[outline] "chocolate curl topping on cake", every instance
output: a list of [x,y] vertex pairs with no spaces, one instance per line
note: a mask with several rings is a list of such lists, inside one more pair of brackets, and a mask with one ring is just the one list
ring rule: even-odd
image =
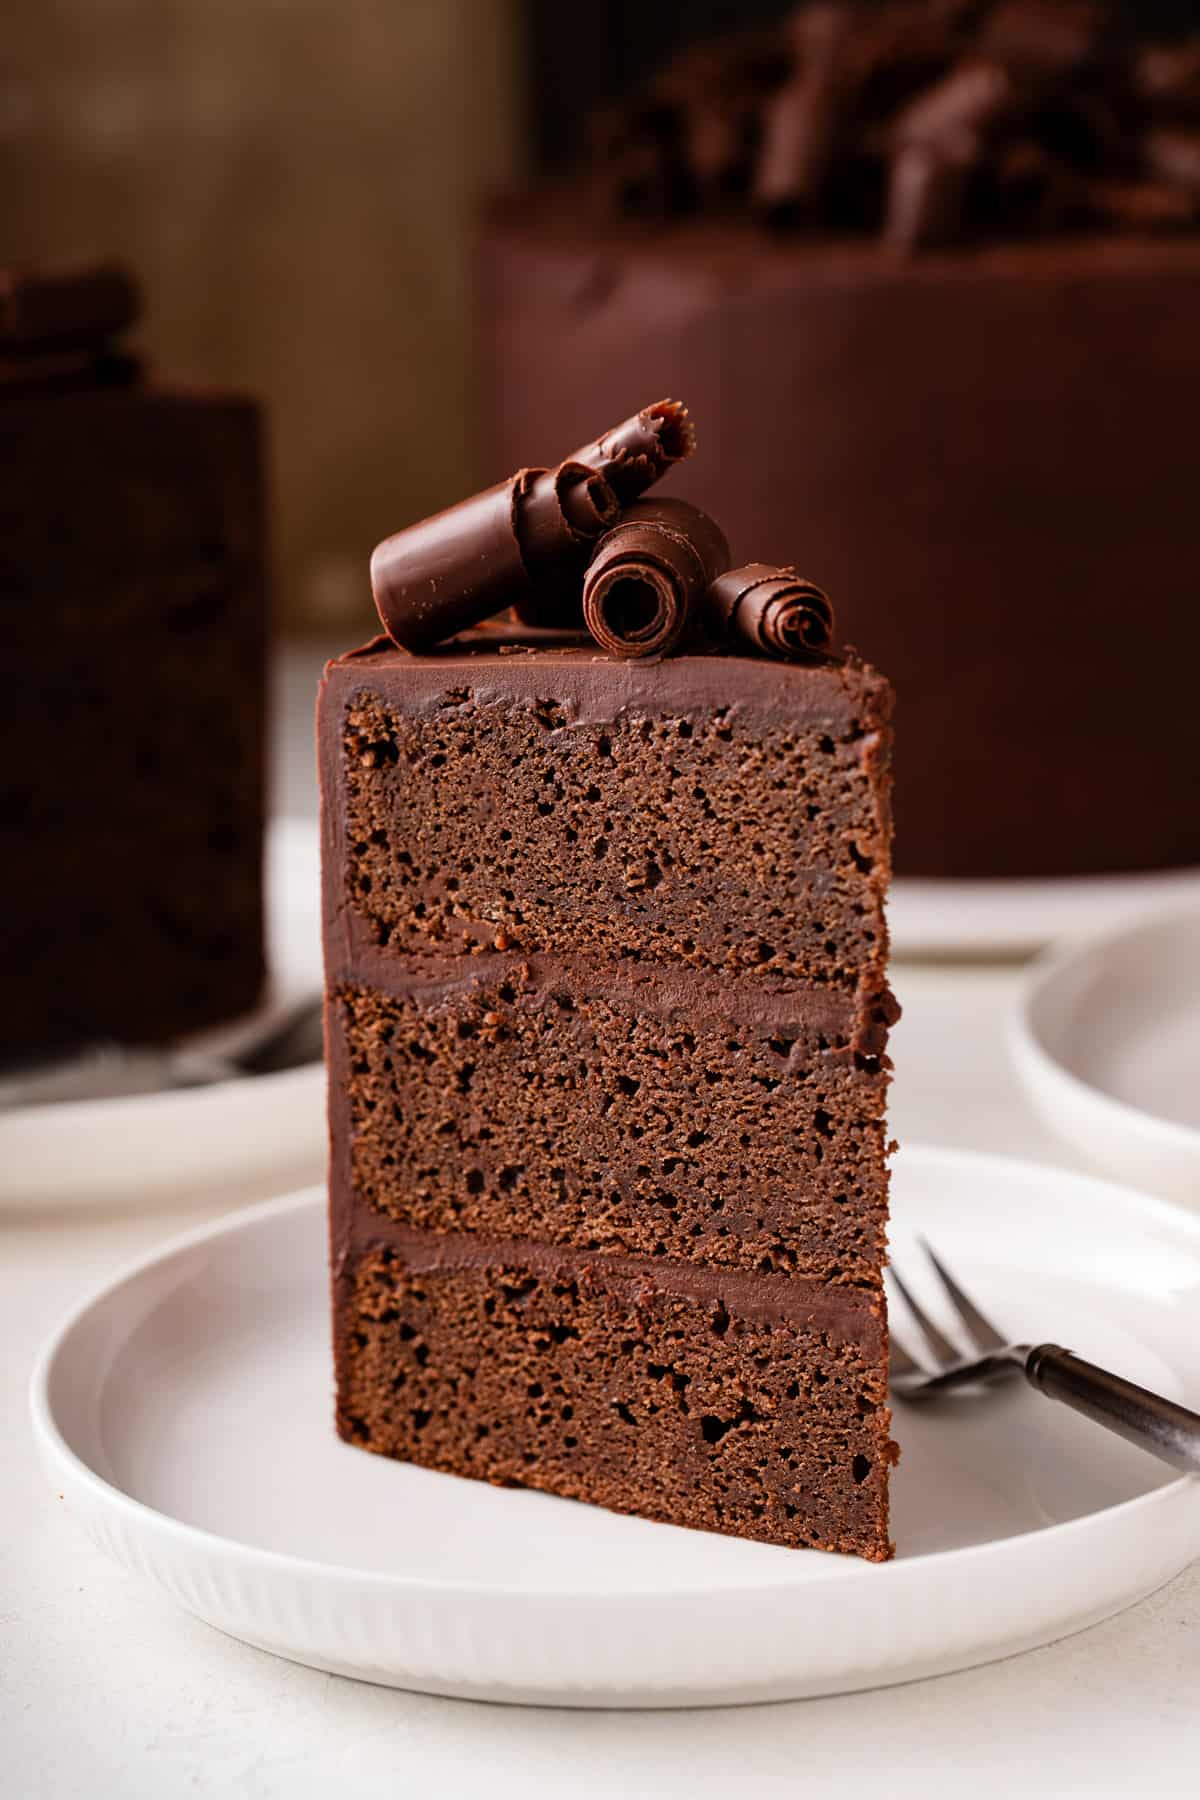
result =
[[905,251],[950,240],[958,235],[967,177],[979,159],[985,139],[1013,102],[1012,84],[1003,67],[979,61],[961,66],[907,108],[896,123],[885,235],[886,242]]
[[683,50],[639,95],[608,111],[591,136],[590,186],[611,212],[663,219],[745,205],[770,225],[881,234],[903,252],[985,234],[1019,235],[1066,228],[1165,230],[1200,224],[1200,204],[1189,155],[1168,134],[1200,127],[1200,38],[1183,44],[1149,42],[1133,7],[1100,0],[808,0],[772,32],[732,37]]
[[570,458],[555,470],[526,469],[492,488],[391,536],[376,547],[371,559],[372,588],[381,621],[394,642],[412,652],[424,651],[518,602],[552,595],[579,578],[595,539],[619,516],[617,497],[597,469]]
[[583,621],[596,643],[612,657],[624,659],[666,655],[679,646],[694,624],[702,594],[729,562],[729,545],[717,524],[699,509],[681,500],[668,498],[634,503],[598,544],[583,584]]
[[819,661],[829,653],[834,629],[834,611],[826,593],[791,568],[755,563],[720,574],[705,594],[705,614],[713,635],[739,639],[772,656],[793,660]]
[[571,460],[589,466],[604,477],[622,506],[628,506],[664,475],[671,466],[693,454],[697,437],[685,405],[667,398],[648,407],[602,435],[599,439],[574,452]]
[[853,78],[847,56],[852,25],[850,9],[831,0],[804,8],[792,21],[791,33],[796,51],[796,73],[766,101],[763,111],[762,142],[755,175],[754,202],[777,224],[813,215],[820,198],[844,108],[845,93]]

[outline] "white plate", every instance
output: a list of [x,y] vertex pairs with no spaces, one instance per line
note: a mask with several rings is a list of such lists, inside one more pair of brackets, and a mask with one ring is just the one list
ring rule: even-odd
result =
[[1137,874],[1051,879],[1019,879],[976,881],[899,878],[893,882],[887,906],[893,951],[900,956],[1027,955],[1068,934],[1107,931],[1144,913],[1148,906],[1200,901],[1200,870],[1188,869]]
[[[323,1064],[315,1064],[274,1074],[166,1093],[18,1108],[0,1113],[0,1206],[87,1205],[186,1203],[220,1190],[233,1202],[293,1188],[321,1177],[326,1159]],[[303,821],[281,821],[272,826],[267,839],[266,886],[269,991],[263,1007],[282,1008],[322,989],[317,826]],[[253,1019],[189,1039],[193,1045],[214,1050],[234,1049]]]
[[[1159,1586],[1200,1553],[1200,1487],[1021,1386],[978,1406],[899,1410],[894,1529],[901,1554],[889,1565],[783,1549],[634,1520],[534,1493],[503,1490],[387,1461],[338,1442],[333,1431],[323,1197],[316,1189],[197,1232],[127,1275],[77,1312],[43,1356],[32,1386],[35,1432],[50,1481],[102,1547],[220,1630],[296,1661],[382,1683],[474,1698],[590,1706],[732,1703],[850,1690],[940,1673],[1032,1647],[1104,1618]],[[1056,1338],[1172,1396],[1200,1397],[1200,1223],[1159,1203],[1079,1175],[966,1152],[906,1150],[896,1162],[896,1258],[920,1270],[912,1233],[923,1229],[1014,1333]]]
[[1191,1205],[1200,1207],[1200,904],[1187,912],[1156,915],[1124,930],[1069,945],[1040,957],[1028,973],[1010,1021],[1009,1043],[1028,1096],[1046,1123],[1092,1166]]

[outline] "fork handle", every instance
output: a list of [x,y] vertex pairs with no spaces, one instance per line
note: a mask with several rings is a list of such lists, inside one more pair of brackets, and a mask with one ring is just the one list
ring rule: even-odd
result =
[[1200,1414],[1117,1376],[1081,1358],[1058,1345],[1044,1344],[1031,1348],[1025,1361],[1025,1374],[1030,1383],[1041,1392],[1093,1420],[1184,1473],[1200,1473]]

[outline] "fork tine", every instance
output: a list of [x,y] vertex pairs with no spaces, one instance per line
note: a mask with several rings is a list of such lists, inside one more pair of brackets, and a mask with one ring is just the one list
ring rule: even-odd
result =
[[897,1338],[894,1332],[889,1331],[889,1370],[892,1375],[925,1375],[926,1371],[921,1367]]
[[925,1238],[921,1237],[920,1242],[960,1320],[980,1351],[1005,1348],[1010,1341],[999,1332],[983,1314],[950,1273]]
[[889,1266],[889,1274],[926,1342],[936,1362],[942,1364],[962,1361],[962,1351],[946,1337],[916,1300],[893,1262]]

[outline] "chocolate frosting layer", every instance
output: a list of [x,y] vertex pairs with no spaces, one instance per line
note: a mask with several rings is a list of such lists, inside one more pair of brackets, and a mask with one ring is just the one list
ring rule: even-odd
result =
[[616,965],[579,955],[488,953],[475,957],[402,957],[379,945],[357,926],[353,911],[331,916],[327,973],[330,988],[358,985],[432,1006],[508,982],[520,993],[551,997],[559,991],[600,995],[666,1021],[707,1020],[767,1030],[790,1028],[800,1018],[815,1031],[865,1056],[884,1053],[888,1029],[901,1015],[890,989],[866,997],[823,985],[774,984],[760,979],[751,988],[684,965],[638,964]]
[[382,635],[327,664],[324,682],[349,695],[366,675],[402,710],[417,715],[472,701],[479,705],[513,699],[533,705],[551,691],[567,727],[615,720],[626,712],[658,718],[664,714],[688,718],[722,707],[753,718],[760,728],[825,722],[833,733],[849,728],[864,706],[871,710],[888,685],[874,669],[854,658],[813,667],[749,659],[717,649],[700,649],[653,666],[638,658],[616,662],[571,635],[501,629],[464,634],[413,663]]
[[532,1239],[490,1239],[478,1234],[452,1235],[414,1230],[385,1215],[343,1204],[335,1208],[330,1227],[334,1282],[352,1282],[358,1262],[375,1250],[393,1251],[410,1270],[432,1275],[461,1269],[480,1270],[524,1269],[549,1278],[589,1271],[604,1285],[632,1286],[649,1296],[657,1292],[686,1299],[750,1320],[822,1332],[837,1341],[879,1351],[885,1338],[885,1304],[880,1290],[792,1275],[760,1275],[703,1265],[556,1246]]
[[611,656],[622,659],[666,655],[682,642],[692,626],[701,594],[730,560],[729,546],[722,531],[708,515],[683,500],[667,499],[633,504],[596,547],[583,584],[583,620],[596,643]]

